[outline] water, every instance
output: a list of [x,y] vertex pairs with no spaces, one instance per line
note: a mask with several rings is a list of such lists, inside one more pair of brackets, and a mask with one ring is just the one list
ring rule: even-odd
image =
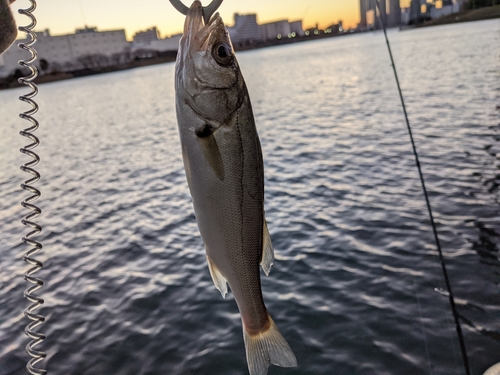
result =
[[[445,287],[382,33],[373,33],[245,52],[238,56],[251,96],[263,148],[266,178],[266,212],[277,260],[269,277],[262,276],[265,304],[298,357],[298,369],[271,368],[268,374],[464,374],[448,300],[433,289]],[[173,63],[139,69],[42,85],[39,96],[41,175],[41,215],[44,270],[38,274],[47,282],[41,293],[47,302],[41,311],[49,317],[41,330],[46,333],[47,368],[52,375],[184,374],[247,374],[239,313],[231,295],[224,301],[210,279],[182,167],[174,108]],[[500,361],[500,265],[499,261],[500,219],[499,49],[500,23],[496,20],[389,33],[437,223],[461,319],[473,375]],[[24,176],[17,167],[27,160],[17,150],[27,142],[18,135],[23,123],[16,114],[27,107],[16,100],[25,88],[0,92],[0,232],[0,375],[21,374],[26,361],[24,327],[28,320],[22,317],[24,281],[23,251],[20,200],[27,195],[17,187]]]

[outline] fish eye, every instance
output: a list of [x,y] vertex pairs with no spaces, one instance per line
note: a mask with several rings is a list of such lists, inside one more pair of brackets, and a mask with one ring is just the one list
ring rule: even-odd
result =
[[231,47],[227,44],[225,43],[217,43],[213,48],[213,56],[216,61],[221,65],[227,65],[232,61],[233,55]]

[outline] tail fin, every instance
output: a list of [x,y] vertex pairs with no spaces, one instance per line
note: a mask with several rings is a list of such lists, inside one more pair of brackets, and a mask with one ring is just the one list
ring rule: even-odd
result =
[[253,335],[248,334],[244,328],[244,339],[247,359],[250,375],[266,375],[270,363],[283,367],[297,367],[297,362],[295,356],[290,347],[278,329],[272,318],[268,315],[270,323],[269,329],[264,332]]

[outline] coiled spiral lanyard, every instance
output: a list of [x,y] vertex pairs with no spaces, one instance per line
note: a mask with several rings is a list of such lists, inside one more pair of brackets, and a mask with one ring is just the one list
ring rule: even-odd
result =
[[31,58],[19,61],[19,65],[30,70],[30,75],[18,79],[20,83],[30,88],[32,91],[19,97],[22,102],[29,104],[32,108],[20,114],[21,118],[30,122],[31,126],[21,131],[21,135],[33,141],[19,150],[22,153],[29,156],[33,159],[20,167],[22,171],[29,173],[32,177],[28,179],[21,184],[22,189],[32,194],[21,202],[21,206],[32,211],[22,219],[22,224],[32,229],[21,240],[31,248],[24,255],[23,260],[31,266],[24,275],[25,280],[31,284],[24,293],[24,297],[31,303],[24,311],[24,315],[32,321],[25,327],[25,333],[32,340],[26,345],[26,350],[31,358],[26,366],[29,373],[35,375],[47,374],[46,370],[35,367],[37,363],[41,361],[46,357],[46,353],[34,348],[45,340],[45,335],[35,329],[44,322],[45,317],[35,312],[45,301],[34,293],[43,286],[43,281],[33,275],[42,268],[43,264],[33,256],[42,249],[42,243],[31,238],[42,231],[42,227],[33,220],[41,214],[41,209],[33,203],[42,193],[32,185],[40,179],[40,175],[34,168],[40,161],[39,156],[32,150],[40,144],[39,139],[32,133],[39,128],[39,123],[33,116],[38,110],[38,104],[32,99],[38,94],[38,88],[34,81],[38,76],[38,70],[33,63],[37,58],[37,52],[32,46],[36,43],[37,37],[33,30],[36,25],[36,19],[32,12],[36,9],[36,0],[29,0],[32,5],[26,9],[20,9],[19,13],[28,17],[32,22],[27,26],[20,26],[19,30],[27,33],[27,41],[18,45],[22,49],[31,53]]

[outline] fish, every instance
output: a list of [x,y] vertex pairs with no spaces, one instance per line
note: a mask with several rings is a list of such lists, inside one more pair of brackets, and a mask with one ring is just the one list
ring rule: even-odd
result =
[[264,213],[264,167],[260,141],[256,128],[248,91],[237,61],[229,35],[222,19],[218,13],[205,23],[202,4],[195,0],[187,12],[183,33],[180,40],[175,70],[176,113],[184,166],[198,227],[204,243],[209,271],[215,286],[224,298],[230,287],[241,316],[248,368],[251,375],[266,375],[270,363],[283,367],[297,367],[296,357],[266,309],[261,291],[260,265],[267,276],[274,261],[274,252]]
[[17,36],[17,29],[15,21],[9,6],[16,0],[0,0],[0,55],[8,49],[12,44],[15,40]]

